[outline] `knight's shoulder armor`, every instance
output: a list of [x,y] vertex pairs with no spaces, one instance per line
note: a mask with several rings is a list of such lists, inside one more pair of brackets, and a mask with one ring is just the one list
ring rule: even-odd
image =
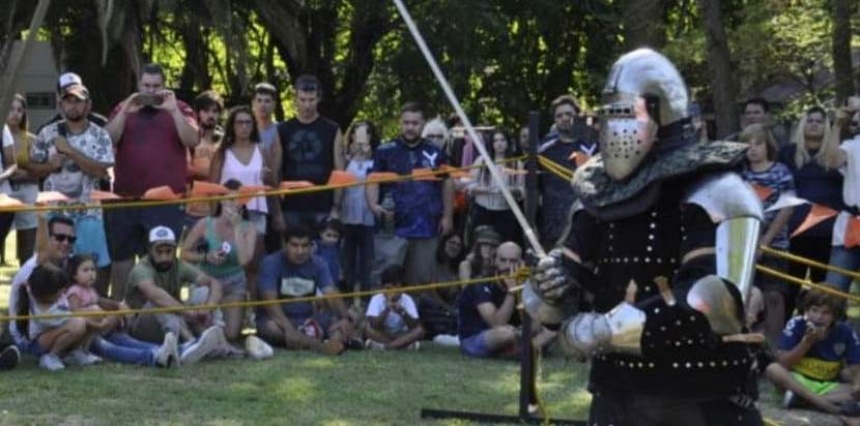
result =
[[762,204],[750,185],[745,182],[737,173],[726,171],[715,173],[703,176],[691,186],[684,200],[685,204],[692,204],[700,206],[708,213],[714,223],[718,223],[735,218],[749,218],[762,219]]

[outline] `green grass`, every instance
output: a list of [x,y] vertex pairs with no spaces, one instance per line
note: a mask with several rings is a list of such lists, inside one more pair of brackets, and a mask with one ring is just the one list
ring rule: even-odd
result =
[[[463,424],[456,421],[423,421],[419,418],[420,408],[428,408],[516,415],[518,408],[519,371],[517,362],[467,359],[455,349],[428,346],[417,352],[350,352],[338,357],[326,357],[306,352],[279,351],[273,359],[262,361],[212,361],[173,370],[161,370],[112,364],[73,368],[54,373],[38,369],[33,358],[19,368],[3,375],[0,385],[0,424],[117,424],[122,423],[239,425],[244,424],[352,425],[432,424]],[[554,417],[583,419],[591,397],[582,388],[585,368],[553,357],[544,361],[545,377],[539,388]]]

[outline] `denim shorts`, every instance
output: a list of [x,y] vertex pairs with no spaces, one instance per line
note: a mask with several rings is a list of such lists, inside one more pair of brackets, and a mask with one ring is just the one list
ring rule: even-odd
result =
[[254,227],[257,233],[258,238],[263,238],[266,232],[267,222],[267,215],[265,212],[255,211],[257,210],[252,211],[248,210],[248,220]]
[[243,300],[247,290],[247,277],[244,271],[225,277],[217,277],[218,281],[222,284],[222,293],[224,297],[229,296],[238,296]]
[[461,340],[460,345],[461,352],[466,355],[474,357],[483,358],[489,357],[493,354],[487,344],[486,334],[490,330],[486,330],[471,336],[465,339]]

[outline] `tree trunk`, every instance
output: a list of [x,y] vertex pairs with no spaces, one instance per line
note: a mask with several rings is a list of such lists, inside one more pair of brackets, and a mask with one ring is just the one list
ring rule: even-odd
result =
[[716,135],[718,139],[738,131],[738,123],[739,109],[735,99],[736,95],[734,74],[731,65],[731,56],[723,24],[720,0],[698,0],[705,26],[708,54],[708,62],[712,82],[711,89],[715,111],[716,127]]
[[625,47],[629,50],[646,46],[658,50],[664,46],[666,41],[665,28],[665,23],[663,17],[663,9],[661,0],[627,0],[624,5],[623,16]]
[[837,105],[841,105],[845,99],[855,93],[854,81],[852,73],[851,40],[851,0],[831,0],[831,16],[833,20],[832,47],[832,53],[834,65],[835,79],[835,88]]

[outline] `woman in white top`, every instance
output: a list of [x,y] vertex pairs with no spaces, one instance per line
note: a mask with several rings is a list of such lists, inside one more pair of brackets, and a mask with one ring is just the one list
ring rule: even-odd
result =
[[[486,225],[490,226],[500,234],[503,241],[511,241],[522,244],[522,231],[513,213],[504,198],[499,187],[493,179],[482,157],[475,160],[471,173],[471,178],[467,191],[473,201],[471,205],[471,220],[470,229],[474,230],[479,226]],[[488,152],[501,171],[512,194],[518,200],[522,200],[524,193],[524,186],[521,162],[505,162],[510,157],[514,147],[506,133],[500,130],[494,130]]]
[[[30,144],[35,140],[35,135],[29,132],[29,122],[27,110],[26,98],[20,94],[15,94],[8,114],[6,118],[6,126],[13,140],[15,154],[15,160],[18,168],[10,178],[11,190],[11,196],[26,204],[34,204],[38,194],[38,179],[26,171],[29,161]],[[16,239],[17,243],[16,252],[20,265],[31,257],[34,251],[36,231],[38,221],[36,212],[15,212],[14,227],[16,231]]]
[[[210,181],[222,184],[230,180],[241,182],[242,186],[261,186],[265,184],[273,184],[267,160],[259,144],[259,136],[251,108],[243,105],[231,108],[225,126],[225,135],[212,160]],[[263,239],[266,227],[267,199],[263,196],[251,198],[245,206],[248,214],[248,220],[255,226],[257,237],[253,259],[246,267],[248,291],[252,299],[256,299],[256,287],[257,267],[264,252]]]

